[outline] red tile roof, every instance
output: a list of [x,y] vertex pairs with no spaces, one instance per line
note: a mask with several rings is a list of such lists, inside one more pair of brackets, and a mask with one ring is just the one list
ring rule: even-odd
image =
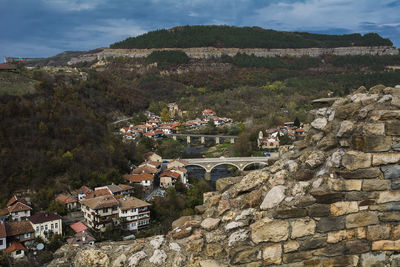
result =
[[9,213],[16,212],[31,210],[33,209],[27,205],[20,202],[18,202],[16,203],[10,207],[8,207],[8,209]]
[[119,184],[118,186],[123,190],[129,190],[133,189],[133,187],[129,185],[123,184]]
[[70,227],[73,228],[71,229],[77,233],[88,229],[87,228],[81,221],[79,221],[75,223],[70,225]]
[[159,171],[155,168],[150,166],[142,166],[140,167],[139,167],[135,169],[134,169],[132,173],[135,174],[140,174],[144,173],[153,174],[157,173]]
[[120,205],[120,209],[123,210],[128,210],[130,209],[144,207],[152,205],[144,201],[134,197],[129,197],[127,198],[122,198],[118,199],[118,201]]
[[6,252],[9,253],[13,252],[17,250],[26,250],[26,249],[21,243],[17,242],[12,242],[10,246],[6,248]]
[[26,201],[22,198],[20,198],[14,195],[8,202],[7,205],[7,207],[12,206],[14,203],[19,202],[26,204]]
[[89,199],[101,196],[108,196],[112,195],[112,194],[108,188],[103,188],[105,189],[101,189],[95,190],[89,193],[85,198],[85,199]]
[[71,196],[65,194],[61,194],[56,197],[55,201],[59,202],[63,204],[74,203],[79,201]]
[[61,216],[58,215],[54,213],[46,212],[39,212],[41,213],[37,213],[27,218],[30,221],[34,224],[36,224],[51,221],[55,220],[62,219]]
[[99,196],[99,197],[83,200],[82,199],[81,204],[87,206],[93,210],[97,210],[98,209],[111,207],[116,206],[118,205],[118,201],[112,196]]
[[22,235],[28,233],[34,233],[34,230],[30,222],[26,220],[22,221],[20,221],[6,222],[5,225],[7,236],[11,236]]
[[168,171],[169,170],[165,171],[158,176],[162,177],[166,176],[171,177],[177,179],[180,177],[180,174],[176,172]]
[[142,181],[152,180],[154,179],[154,175],[147,173],[142,173],[140,174],[125,174],[123,177],[127,180],[134,183],[138,183]]
[[6,230],[4,222],[0,221],[0,238],[5,238],[6,236]]
[[0,63],[0,70],[14,70],[17,68],[13,66],[12,65]]
[[80,186],[82,187],[77,190],[78,194],[87,194],[91,192],[93,190],[86,186]]
[[0,209],[0,217],[7,215],[9,212],[8,213],[8,208],[3,208],[5,209]]

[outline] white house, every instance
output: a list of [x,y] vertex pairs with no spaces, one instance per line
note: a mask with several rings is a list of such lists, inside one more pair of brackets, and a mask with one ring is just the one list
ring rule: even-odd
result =
[[122,198],[118,199],[119,205],[119,219],[121,223],[122,229],[131,231],[135,231],[141,228],[145,227],[149,225],[150,217],[150,212],[148,208],[150,204],[137,198],[133,197]]
[[86,186],[83,186],[77,190],[78,195],[78,199],[79,201],[84,200],[87,195],[92,192],[92,188],[91,190],[90,188]]
[[23,258],[25,255],[25,251],[26,249],[21,243],[17,242],[12,242],[10,246],[6,248],[6,253],[12,257],[12,258],[17,259]]
[[103,195],[105,196],[100,196],[88,199],[81,201],[81,209],[84,214],[85,221],[87,226],[91,228],[96,230],[105,231],[108,226],[112,227],[117,220],[118,214],[118,208],[119,202],[111,195]]
[[31,210],[33,209],[29,206],[21,202],[16,202],[16,203],[9,207],[8,208],[9,215],[11,216],[11,220],[16,221],[20,221],[24,220],[31,215]]
[[146,173],[142,173],[140,174],[127,174],[123,176],[124,178],[125,179],[131,183],[137,183],[142,185],[143,186],[148,188],[152,186],[154,178],[154,175],[152,174]]
[[62,217],[54,213],[46,212],[41,212],[33,215],[27,218],[30,222],[32,226],[35,231],[35,237],[39,236],[45,240],[48,240],[48,237],[50,237],[54,234],[62,235]]

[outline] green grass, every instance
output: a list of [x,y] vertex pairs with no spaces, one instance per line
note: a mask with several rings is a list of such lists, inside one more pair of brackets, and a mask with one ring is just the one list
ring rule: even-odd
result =
[[39,82],[17,73],[7,72],[0,72],[0,95],[21,95],[33,93],[35,92],[35,85]]

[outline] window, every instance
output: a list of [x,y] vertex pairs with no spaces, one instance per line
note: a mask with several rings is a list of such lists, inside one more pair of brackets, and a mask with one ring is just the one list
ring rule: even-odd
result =
[[26,233],[25,235],[24,233],[24,238],[30,238],[31,234],[30,233]]
[[54,229],[54,224],[52,222],[51,227],[51,229]]
[[55,223],[55,228],[58,228],[58,223]]
[[46,223],[45,228],[46,232],[48,229],[48,225]]
[[41,232],[42,231],[44,230],[44,226],[42,224],[40,227]]
[[2,240],[4,239],[0,239],[0,246],[2,246],[4,241]]
[[16,253],[14,254],[19,255],[22,253],[22,250],[16,250]]
[[39,226],[36,227],[36,232],[39,232]]
[[108,208],[103,208],[103,213],[107,213],[108,212]]

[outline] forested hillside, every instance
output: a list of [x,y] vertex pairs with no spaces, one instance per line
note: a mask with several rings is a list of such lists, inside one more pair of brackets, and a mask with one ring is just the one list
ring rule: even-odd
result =
[[183,26],[174,28],[167,30],[165,29],[153,31],[112,44],[109,48],[122,48],[127,49],[138,48],[142,49],[147,48],[178,48],[201,47],[265,48],[302,48],[319,47],[323,48],[328,47],[369,46],[391,46],[392,42],[388,39],[385,39],[375,33],[369,33],[364,35],[356,34],[336,35],[316,34],[301,32],[282,32],[256,27],[211,26]]

